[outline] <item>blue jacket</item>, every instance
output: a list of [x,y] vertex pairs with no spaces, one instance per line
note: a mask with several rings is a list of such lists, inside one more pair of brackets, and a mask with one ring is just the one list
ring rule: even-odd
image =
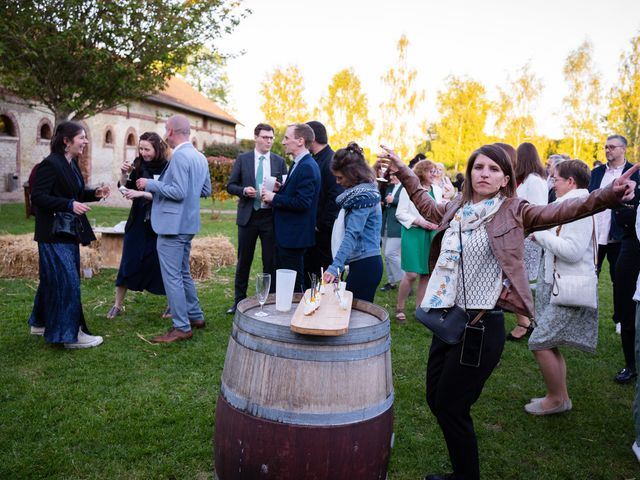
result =
[[307,248],[315,245],[315,228],[318,202],[321,184],[319,167],[311,155],[307,154],[299,160],[297,165],[287,178],[285,183],[275,195],[272,201],[276,241],[277,245],[286,248]]
[[381,230],[382,220],[382,213],[379,199],[379,195],[374,205],[362,208],[356,208],[345,210],[345,235],[331,265],[326,270],[337,276],[338,268],[342,272],[346,264],[374,256],[380,255]]

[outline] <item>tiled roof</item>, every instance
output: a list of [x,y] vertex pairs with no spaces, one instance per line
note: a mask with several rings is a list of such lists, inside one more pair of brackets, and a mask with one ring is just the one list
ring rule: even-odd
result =
[[150,96],[149,99],[162,104],[183,109],[192,112],[204,115],[215,119],[234,124],[241,123],[228,113],[223,110],[214,102],[202,94],[192,87],[185,81],[178,77],[173,77],[168,80],[164,90],[156,94]]

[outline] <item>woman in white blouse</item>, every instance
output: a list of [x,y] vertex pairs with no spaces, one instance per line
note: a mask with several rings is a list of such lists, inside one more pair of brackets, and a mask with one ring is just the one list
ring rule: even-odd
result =
[[[432,234],[438,225],[424,219],[410,200],[404,188],[400,194],[396,214],[396,218],[401,225],[401,268],[405,273],[400,283],[396,309],[396,318],[399,323],[403,323],[407,320],[404,311],[406,300],[416,279],[419,279],[416,294],[416,306],[421,304],[429,278],[429,267],[428,263]],[[413,171],[420,180],[421,185],[427,190],[436,203],[440,203],[442,199],[442,190],[434,182],[436,175],[436,165],[428,160],[421,160],[414,166]]]
[[[529,339],[529,345],[539,365],[547,390],[545,397],[534,398],[523,408],[532,415],[546,415],[565,412],[572,408],[572,403],[568,395],[566,377],[566,363],[558,347],[568,346],[590,353],[595,353],[598,334],[598,308],[562,306],[550,303],[554,284],[554,270],[560,275],[596,276],[595,255],[595,225],[593,217],[589,216],[553,229],[537,232],[532,235],[533,240],[544,249],[536,291],[535,308],[536,327]],[[587,196],[590,177],[589,167],[581,160],[568,160],[557,165],[554,175],[557,199],[554,203]],[[591,293],[584,291],[585,296]]]
[[440,163],[435,163],[436,169],[437,170],[434,183],[442,190],[443,199],[447,200],[451,200],[455,196],[456,192],[455,188],[452,183],[445,170],[444,164]]
[[[519,198],[526,200],[531,204],[538,205],[546,205],[548,201],[548,192],[545,171],[536,148],[533,144],[526,142],[520,145],[517,150],[515,170],[517,188],[516,193]],[[525,239],[524,250],[524,260],[527,273],[530,282],[535,282],[538,276],[538,268],[542,251],[540,247],[529,239]],[[508,336],[506,340],[515,341],[528,337],[533,330],[530,319],[523,315],[516,314],[517,324]]]

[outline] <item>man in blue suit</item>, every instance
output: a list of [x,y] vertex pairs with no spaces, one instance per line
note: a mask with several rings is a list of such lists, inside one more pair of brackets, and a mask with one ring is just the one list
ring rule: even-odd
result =
[[312,128],[305,124],[294,124],[287,127],[282,143],[286,153],[292,155],[294,159],[285,182],[277,192],[262,191],[262,201],[272,204],[273,210],[276,245],[276,268],[292,269],[297,272],[295,291],[303,292],[304,258],[305,250],[315,244],[315,230],[318,202],[321,182],[319,166],[308,151],[315,137]]
[[200,229],[200,197],[208,197],[211,193],[211,185],[207,159],[190,144],[190,127],[188,119],[180,114],[168,118],[166,125],[166,138],[173,151],[169,164],[157,180],[141,178],[137,180],[137,188],[153,193],[153,206],[151,216],[151,223],[154,230],[158,235],[157,248],[163,280],[172,315],[173,325],[165,335],[154,337],[152,343],[168,343],[192,338],[192,328],[205,328],[204,313],[201,309],[195,286],[190,273],[189,262],[192,238]]

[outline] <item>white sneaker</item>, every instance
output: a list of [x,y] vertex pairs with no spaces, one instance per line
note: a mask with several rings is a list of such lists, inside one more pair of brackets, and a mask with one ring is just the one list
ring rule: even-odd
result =
[[632,443],[632,450],[639,462],[640,462],[640,446],[638,446],[637,442],[634,441],[633,445]]
[[621,333],[621,323],[617,323],[615,324],[616,326],[615,328],[616,334],[620,335]]
[[43,336],[45,331],[45,327],[41,327],[31,326],[30,329],[30,334],[32,335]]
[[64,346],[67,349],[81,349],[94,347],[98,346],[103,343],[103,338],[100,336],[94,336],[86,334],[80,329],[78,332],[77,342],[73,343],[65,343]]

